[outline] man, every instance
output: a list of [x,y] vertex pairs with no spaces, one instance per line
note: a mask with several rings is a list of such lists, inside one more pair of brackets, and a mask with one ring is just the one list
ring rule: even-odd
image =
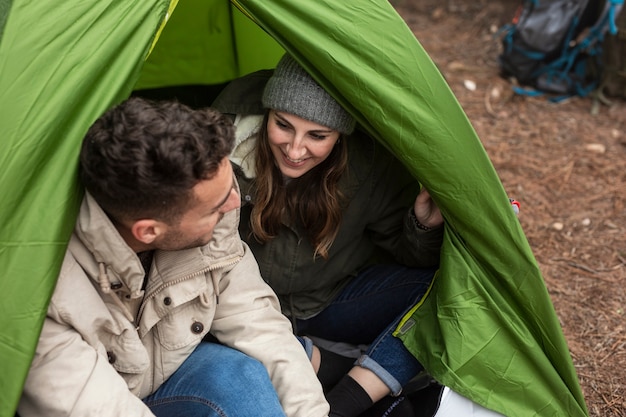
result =
[[[228,119],[212,109],[194,110],[175,102],[155,103],[134,97],[106,112],[87,132],[80,154],[80,177],[86,191],[51,302],[18,410],[21,417],[36,416],[284,416],[327,417],[328,406],[309,360],[282,313],[275,296],[261,278],[253,256],[238,234],[240,196],[228,157],[233,147],[234,131]],[[209,333],[221,343],[208,342]]]

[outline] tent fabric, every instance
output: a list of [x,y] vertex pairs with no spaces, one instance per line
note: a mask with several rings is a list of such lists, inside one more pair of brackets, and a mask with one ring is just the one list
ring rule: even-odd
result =
[[0,39],[1,41],[3,30],[4,32],[4,28],[9,11],[11,7],[12,0],[0,0]]
[[[282,0],[231,0],[243,16],[221,8],[226,0],[211,0],[205,14],[216,10],[232,19],[230,25],[212,26],[228,29],[233,37],[245,14],[293,56],[356,117],[367,131],[387,146],[430,191],[447,219],[440,270],[428,299],[406,317],[396,333],[436,379],[485,407],[509,416],[589,416],[562,331],[535,259],[497,175],[477,135],[439,71],[399,15],[386,0],[320,0],[313,2]],[[168,31],[187,22],[176,18],[179,4],[153,49],[154,61],[142,66],[172,5],[168,0],[69,0],[63,3],[47,1],[0,0],[0,30],[0,248],[0,362],[4,371],[0,376],[0,417],[13,417],[82,194],[76,178],[77,157],[82,137],[92,122],[109,107],[128,97],[136,86],[172,85],[185,82],[175,71],[149,72],[168,62]],[[217,82],[256,69],[253,61],[242,64],[256,49],[257,34],[245,28],[246,35],[231,41],[232,51],[203,51],[231,62],[231,72],[191,82]]]
[[0,360],[2,371],[0,378],[0,416],[12,416],[30,365],[43,320],[75,219],[81,194],[76,177],[79,147],[82,137],[92,122],[108,107],[129,95],[157,30],[165,17],[169,1],[100,0],[56,2],[15,0],[10,7],[0,42],[0,213]]
[[169,19],[166,28],[160,35],[158,41],[146,61],[133,89],[139,90],[188,85],[212,85],[224,83],[255,70],[274,67],[284,52],[280,46],[260,28],[227,1],[186,0],[179,3]]

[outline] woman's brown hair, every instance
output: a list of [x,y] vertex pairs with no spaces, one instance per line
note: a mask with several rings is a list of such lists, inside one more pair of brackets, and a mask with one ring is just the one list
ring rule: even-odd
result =
[[266,112],[259,134],[254,154],[256,170],[256,196],[251,215],[251,229],[254,236],[259,242],[264,243],[277,236],[282,222],[294,222],[303,228],[315,250],[314,256],[328,257],[329,250],[336,236],[342,216],[343,196],[339,189],[339,180],[347,169],[347,145],[341,136],[332,151],[326,159],[301,177],[285,182],[280,170],[277,166],[270,148],[267,131],[268,116],[269,112]]

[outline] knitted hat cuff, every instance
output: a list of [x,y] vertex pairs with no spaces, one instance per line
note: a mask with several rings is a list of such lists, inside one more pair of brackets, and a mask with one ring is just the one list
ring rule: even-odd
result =
[[345,134],[351,133],[355,126],[355,119],[346,111],[321,87],[309,75],[291,56],[285,54],[279,62],[274,73],[267,83],[263,93],[262,102],[264,107],[289,113]]

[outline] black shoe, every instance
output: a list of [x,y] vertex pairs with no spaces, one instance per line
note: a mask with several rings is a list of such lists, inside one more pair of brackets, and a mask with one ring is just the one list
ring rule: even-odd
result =
[[433,417],[439,408],[444,387],[438,383],[433,381],[427,386],[414,391],[409,394],[406,394],[415,411],[414,417]]

